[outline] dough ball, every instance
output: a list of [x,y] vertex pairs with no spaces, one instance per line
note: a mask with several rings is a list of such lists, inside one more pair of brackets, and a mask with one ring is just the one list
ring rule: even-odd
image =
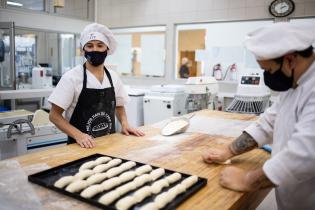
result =
[[130,171],[126,172],[120,175],[119,177],[121,181],[121,182],[125,182],[131,180],[135,177],[136,177],[136,173],[133,171]]
[[102,192],[102,188],[101,185],[97,184],[99,185],[93,185],[88,187],[82,191],[80,195],[85,198],[91,198],[97,194]]
[[176,172],[177,173],[174,173],[172,174],[167,177],[166,178],[167,181],[171,184],[176,182],[181,179],[182,175],[181,177],[181,174]]
[[150,175],[152,180],[154,181],[156,180],[165,174],[165,169],[161,168],[159,168],[154,170],[150,173]]
[[130,208],[132,206],[137,203],[137,202],[133,196],[127,196],[119,200],[116,204],[117,205],[115,205],[118,210],[126,210]]
[[159,208],[155,202],[149,202],[151,203],[147,203],[146,205],[140,207],[140,210],[159,210]]
[[119,166],[126,170],[133,168],[135,165],[136,167],[136,163],[133,161],[129,161],[127,162],[122,164]]
[[75,174],[75,177],[79,179],[84,179],[94,174],[94,171],[90,170],[86,169],[88,170],[84,170],[79,172]]
[[155,197],[157,198],[154,199],[154,203],[160,208],[163,208],[168,204],[169,200],[168,196],[169,196],[167,192],[163,192],[165,193],[162,193]]
[[84,170],[93,168],[97,165],[99,165],[94,161],[90,161],[86,162],[80,166],[79,171],[83,171]]
[[63,188],[72,182],[77,178],[73,176],[65,176],[63,177],[62,177],[55,182],[54,185],[55,187],[59,188]]
[[70,185],[69,184],[65,190],[72,193],[78,192],[84,189],[88,186],[88,182],[84,180],[79,180],[72,182]]
[[96,173],[101,173],[105,171],[111,167],[107,164],[99,164],[101,165],[97,165],[97,166],[93,168],[93,171]]
[[137,187],[139,187],[152,180],[150,175],[148,174],[144,174],[140,176],[135,178],[133,182],[134,182]]
[[148,172],[152,171],[152,167],[149,165],[145,165],[143,166],[142,166],[136,169],[135,171],[138,176]]
[[107,178],[107,174],[105,173],[98,173],[96,174],[95,174],[89,177],[86,181],[87,181],[89,185],[93,185],[94,184],[99,183],[105,179]]
[[129,182],[129,183],[123,185],[117,188],[115,191],[117,191],[120,195],[121,196],[127,193],[128,192],[133,190],[137,188],[137,187],[133,182]]
[[100,157],[95,160],[95,161],[97,164],[97,165],[106,163],[111,160],[112,160],[112,158],[104,156],[105,157]]
[[101,183],[101,186],[103,191],[107,191],[121,184],[120,178],[116,177],[109,179],[104,181],[104,182]]
[[100,197],[99,202],[100,203],[104,205],[109,205],[114,201],[120,197],[120,194],[115,190],[113,191],[111,191]]
[[138,203],[139,202],[140,202],[146,198],[146,197],[151,196],[152,193],[151,188],[150,186],[145,186],[136,191],[133,195]]
[[180,183],[183,184],[186,188],[187,189],[194,185],[196,182],[197,184],[198,178],[197,176],[191,176],[187,178]]

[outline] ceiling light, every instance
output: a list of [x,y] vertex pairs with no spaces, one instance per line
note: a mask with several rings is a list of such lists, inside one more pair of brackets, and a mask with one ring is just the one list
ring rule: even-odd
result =
[[24,5],[21,3],[14,2],[10,1],[7,1],[7,5],[16,6],[22,7]]

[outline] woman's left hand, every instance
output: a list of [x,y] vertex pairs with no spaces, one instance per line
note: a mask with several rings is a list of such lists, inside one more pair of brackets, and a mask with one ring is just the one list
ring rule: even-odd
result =
[[140,130],[136,128],[134,128],[127,126],[123,126],[122,129],[121,133],[125,134],[126,135],[134,135],[140,137],[140,136],[144,136],[146,134]]

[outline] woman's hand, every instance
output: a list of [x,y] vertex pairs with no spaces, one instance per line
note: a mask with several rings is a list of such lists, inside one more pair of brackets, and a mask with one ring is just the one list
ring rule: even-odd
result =
[[232,152],[230,151],[229,146],[225,146],[224,148],[219,148],[221,149],[216,148],[212,148],[207,150],[203,152],[202,157],[204,161],[204,162],[209,163],[223,163],[229,159],[234,156]]
[[96,145],[95,144],[93,139],[94,138],[89,135],[84,133],[82,133],[78,135],[79,136],[75,138],[76,142],[83,148],[92,148]]
[[134,135],[140,137],[140,136],[144,136],[146,134],[140,130],[136,128],[129,127],[127,124],[126,126],[122,126],[122,130],[121,133],[123,133],[125,135],[131,135],[129,134]]

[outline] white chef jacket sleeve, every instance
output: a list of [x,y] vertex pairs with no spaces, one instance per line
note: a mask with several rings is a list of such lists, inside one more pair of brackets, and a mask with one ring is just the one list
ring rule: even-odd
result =
[[116,107],[118,106],[122,106],[126,105],[129,101],[130,100],[127,92],[121,80],[117,74],[115,73],[116,74],[115,77],[115,91],[116,103]]
[[288,145],[264,164],[263,169],[267,177],[275,184],[279,186],[284,185],[306,181],[309,179],[314,178],[315,174],[315,169],[314,165],[315,161],[315,91],[311,96],[306,104],[301,111],[298,116],[298,121],[295,125],[293,133],[291,139],[288,140]]
[[56,87],[53,91],[51,95],[49,96],[48,101],[49,102],[52,104],[54,104],[66,110],[69,108],[74,99],[75,93],[75,89],[74,80],[73,82],[69,74],[65,73],[67,74],[64,74],[58,83]]
[[273,138],[274,123],[276,118],[277,112],[279,105],[281,96],[278,96],[276,100],[272,105],[272,106],[267,109],[266,110],[263,114],[261,114],[258,120],[245,129],[246,132],[255,139],[255,140],[260,147],[266,144],[271,144],[273,139],[272,136]]

